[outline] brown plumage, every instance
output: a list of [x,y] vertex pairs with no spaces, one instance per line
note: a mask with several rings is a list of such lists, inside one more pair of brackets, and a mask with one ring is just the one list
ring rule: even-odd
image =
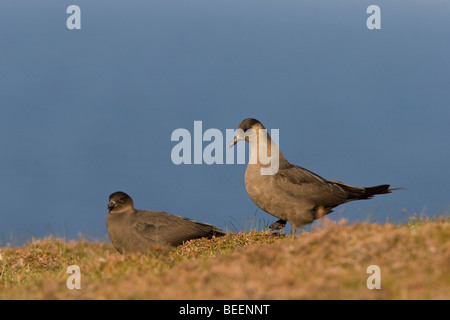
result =
[[[306,169],[288,162],[267,133],[267,139],[260,138],[260,130],[265,129],[263,125],[256,119],[246,119],[239,125],[238,129],[242,129],[231,144],[231,147],[240,140],[247,140],[251,146],[251,153],[245,176],[245,183],[248,194],[255,204],[263,210],[280,219],[270,226],[274,229],[282,229],[287,221],[291,223],[292,229],[292,237],[295,237],[296,228],[310,223],[333,211],[334,207],[347,202],[362,199],[369,199],[378,194],[391,193],[392,189],[387,184],[367,188],[351,186],[338,181],[327,180]],[[261,164],[259,152],[260,147],[269,152],[268,156],[272,156],[270,152],[274,152],[273,157],[278,156],[278,171],[271,175],[263,175],[261,169],[268,168],[271,164]]]
[[108,207],[109,211],[107,218],[107,229],[113,245],[120,253],[141,252],[145,252],[152,249],[153,245],[173,247],[177,246],[188,240],[205,237],[210,239],[214,236],[221,236],[225,235],[223,231],[209,224],[197,222],[187,218],[159,211],[147,211],[135,209],[132,198],[124,192],[116,192],[110,195]]

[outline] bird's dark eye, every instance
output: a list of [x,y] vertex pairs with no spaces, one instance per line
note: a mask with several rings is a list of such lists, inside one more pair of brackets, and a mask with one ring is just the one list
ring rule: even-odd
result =
[[123,202],[125,199],[124,197],[121,197],[120,200],[121,201]]

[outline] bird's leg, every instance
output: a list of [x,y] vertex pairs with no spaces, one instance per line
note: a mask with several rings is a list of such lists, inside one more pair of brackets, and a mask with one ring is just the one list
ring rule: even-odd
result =
[[295,239],[296,231],[296,227],[295,225],[291,223],[291,235],[292,239]]

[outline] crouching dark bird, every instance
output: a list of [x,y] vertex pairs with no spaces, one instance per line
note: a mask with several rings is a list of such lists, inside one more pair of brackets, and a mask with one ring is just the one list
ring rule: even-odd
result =
[[123,192],[114,192],[109,198],[107,221],[107,227],[110,238],[114,247],[122,254],[134,252],[146,252],[157,246],[163,246],[174,247],[179,245],[188,240],[205,237],[210,239],[214,236],[222,236],[226,234],[223,231],[210,224],[197,222],[187,218],[159,211],[147,211],[135,209],[132,198],[127,194]]
[[356,187],[337,181],[327,180],[312,172],[299,166],[291,164],[286,160],[276,144],[272,140],[266,129],[257,119],[247,118],[239,125],[236,136],[229,146],[234,146],[240,139],[250,142],[251,152],[245,175],[245,186],[250,197],[257,206],[268,213],[280,219],[270,226],[274,229],[283,229],[287,221],[291,223],[291,232],[293,239],[297,228],[310,223],[332,212],[334,207],[350,201],[372,198],[374,195],[391,193],[393,189],[387,184],[370,187]]

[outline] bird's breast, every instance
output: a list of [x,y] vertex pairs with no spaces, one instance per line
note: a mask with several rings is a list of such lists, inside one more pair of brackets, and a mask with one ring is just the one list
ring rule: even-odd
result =
[[260,174],[260,167],[256,165],[248,165],[245,176],[245,183],[246,189],[252,201],[259,207],[263,210],[269,213],[273,214],[275,213],[272,207],[277,201],[277,196],[276,187],[273,183],[273,176]]

